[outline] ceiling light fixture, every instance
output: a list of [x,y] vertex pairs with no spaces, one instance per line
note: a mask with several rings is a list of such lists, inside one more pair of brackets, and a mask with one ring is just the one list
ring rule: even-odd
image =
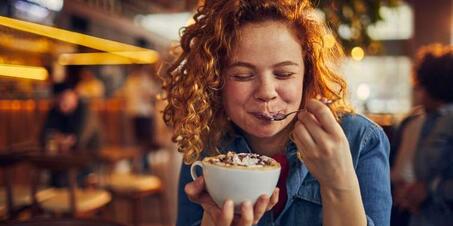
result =
[[35,34],[58,40],[99,50],[101,51],[110,52],[113,54],[116,52],[135,52],[132,54],[128,54],[125,56],[133,59],[138,60],[136,56],[137,55],[147,54],[157,56],[159,55],[156,51],[127,44],[110,40],[100,38],[75,32],[53,27],[19,20],[6,17],[0,16],[0,25],[18,30]]
[[46,80],[48,76],[48,71],[43,67],[36,67],[20,65],[0,64],[0,76],[4,76],[18,78],[30,79],[39,80]]
[[154,63],[158,60],[158,56],[157,52],[153,51],[138,51],[136,52],[122,52],[100,53],[83,53],[65,54],[61,54],[58,58],[58,63],[61,65],[106,65],[129,64],[150,64]]

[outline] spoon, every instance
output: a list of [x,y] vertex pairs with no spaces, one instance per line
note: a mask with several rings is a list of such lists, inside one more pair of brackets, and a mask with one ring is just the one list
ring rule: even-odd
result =
[[[300,109],[292,112],[290,112],[285,114],[285,113],[278,112],[278,113],[272,116],[263,115],[262,117],[270,121],[281,121],[285,119],[290,115],[304,110],[306,109]],[[324,104],[328,106],[337,101],[339,99],[332,100],[324,98],[321,98],[320,101],[324,103]]]

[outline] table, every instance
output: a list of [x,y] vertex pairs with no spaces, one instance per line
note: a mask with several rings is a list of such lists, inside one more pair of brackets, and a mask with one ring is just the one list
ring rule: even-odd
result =
[[18,210],[15,209],[13,201],[13,194],[11,172],[11,167],[21,162],[26,161],[26,157],[30,152],[32,150],[26,150],[14,151],[9,150],[0,152],[0,168],[5,171],[4,176],[4,181],[6,197],[6,202],[7,214],[8,218],[13,218],[17,214]]

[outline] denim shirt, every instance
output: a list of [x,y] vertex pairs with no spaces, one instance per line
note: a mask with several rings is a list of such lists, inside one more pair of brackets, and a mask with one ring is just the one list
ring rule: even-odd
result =
[[[368,225],[385,226],[390,225],[390,215],[392,202],[390,189],[389,166],[389,142],[383,130],[377,125],[359,114],[343,116],[340,123],[348,140],[356,173],[358,178],[363,202],[367,218]],[[257,226],[309,226],[322,225],[322,205],[320,193],[320,184],[309,172],[305,165],[296,157],[297,149],[295,143],[289,142],[286,149],[286,155],[288,160],[289,172],[286,183],[287,189],[287,199],[286,206],[278,217],[274,218],[272,211],[266,212],[260,220]],[[177,226],[185,226],[200,225],[203,213],[201,206],[190,201],[184,191],[185,185],[193,180],[190,175],[190,166],[183,164],[181,168],[178,193],[178,205]],[[251,152],[244,136],[238,136],[231,144],[221,147],[220,151],[233,150],[237,152]]]

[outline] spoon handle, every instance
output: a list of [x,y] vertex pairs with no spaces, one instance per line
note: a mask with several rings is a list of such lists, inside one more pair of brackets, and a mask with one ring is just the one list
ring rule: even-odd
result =
[[[272,121],[280,121],[286,119],[289,115],[305,110],[304,108],[298,110],[291,112],[290,112],[286,114],[278,114],[271,118],[269,119]],[[320,101],[326,105],[328,106],[336,102],[339,99],[331,100],[326,98],[322,98],[318,100]]]

